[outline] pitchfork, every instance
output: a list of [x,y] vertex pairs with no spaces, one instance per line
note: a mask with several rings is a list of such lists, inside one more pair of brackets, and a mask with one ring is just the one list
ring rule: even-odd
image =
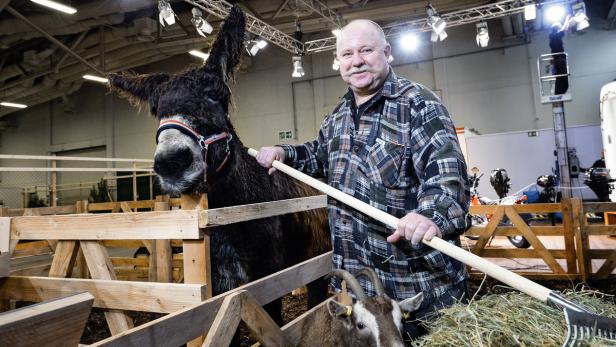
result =
[[[608,339],[616,340],[616,319],[597,315],[585,307],[568,300],[556,292],[452,244],[435,236],[431,241],[422,240],[423,243],[484,273],[538,300],[551,304],[564,311],[568,332],[563,346],[578,346],[582,340],[586,340],[594,336],[598,336]],[[275,160],[272,166],[282,172],[305,183],[339,201],[344,203],[392,228],[397,229],[398,218],[365,203],[324,183],[296,170],[281,162]],[[254,158],[259,152],[249,147],[248,152]]]

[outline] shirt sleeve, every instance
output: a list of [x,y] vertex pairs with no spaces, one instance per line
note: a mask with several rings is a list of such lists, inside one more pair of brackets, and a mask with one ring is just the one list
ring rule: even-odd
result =
[[300,145],[293,145],[283,144],[278,146],[284,149],[286,156],[285,162],[294,168],[316,178],[320,178],[327,177],[328,162],[328,155],[326,135],[329,127],[330,116],[327,116],[323,122],[320,128],[318,136],[316,140],[310,141]]
[[415,212],[430,218],[438,225],[446,239],[462,234],[470,224],[467,221],[470,198],[470,192],[466,164],[457,137],[453,123],[446,109],[439,101],[425,100],[415,107],[411,107],[411,143],[414,168],[420,183],[417,196],[418,200],[418,206]]

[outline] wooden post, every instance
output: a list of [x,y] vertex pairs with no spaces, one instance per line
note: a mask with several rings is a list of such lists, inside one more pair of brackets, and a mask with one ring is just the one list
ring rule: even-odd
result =
[[578,198],[571,199],[571,201],[573,216],[573,229],[575,233],[576,251],[579,272],[581,276],[581,281],[587,281],[587,280],[592,272],[590,265],[588,249],[588,235],[586,231],[586,220],[582,200]]
[[136,162],[133,162],[133,168],[134,170],[132,174],[133,195],[133,201],[136,201],[137,199],[137,184],[136,169],[137,165]]
[[[76,256],[75,265],[76,266],[75,271],[75,277],[86,279],[89,278],[89,272],[83,252],[81,248],[79,248]],[[88,213],[88,200],[84,200],[76,202],[76,214]]]
[[563,225],[563,233],[566,256],[567,268],[567,274],[578,274],[577,268],[575,248],[574,230],[573,223],[573,218],[574,212],[572,208],[571,198],[563,198],[561,201],[561,209]]
[[[51,179],[51,195],[50,193],[51,204],[49,204],[53,207],[57,207],[57,171],[53,171],[50,173]],[[53,169],[57,168],[57,163],[56,159],[51,161],[51,166]],[[53,155],[55,156],[55,152]]]
[[[184,283],[191,284],[206,284],[206,298],[212,298],[211,268],[210,261],[210,239],[206,229],[204,229],[204,235],[203,239],[197,240],[183,240],[183,247]],[[206,195],[199,196],[191,195],[181,195],[181,208],[185,210],[188,209],[207,209],[207,199]],[[200,346],[204,340],[204,336],[191,341],[186,345],[189,347]]]
[[[156,252],[155,256],[156,260],[156,281],[169,283],[173,281],[172,262],[172,255],[171,240],[155,240],[155,246]],[[166,201],[156,201],[154,207],[154,211],[164,211],[169,210],[168,196]]]
[[[0,230],[0,277],[7,276],[10,274],[10,257],[11,253],[10,248],[10,218],[3,218],[1,219],[6,222],[0,224],[1,229]],[[0,299],[0,312],[2,312],[10,309],[11,305],[9,300]],[[8,217],[8,208],[2,207],[4,208],[0,208],[0,217]],[[5,221],[8,219],[8,222]]]

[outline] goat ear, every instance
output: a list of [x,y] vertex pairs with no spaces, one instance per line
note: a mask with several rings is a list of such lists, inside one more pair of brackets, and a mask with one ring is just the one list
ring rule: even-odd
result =
[[230,13],[225,20],[215,41],[212,46],[209,57],[204,66],[205,71],[211,72],[222,77],[225,83],[232,77],[233,70],[240,60],[241,55],[244,48],[245,28],[245,16],[239,6],[235,5],[231,9]]
[[327,305],[327,309],[328,309],[330,315],[335,318],[346,317],[348,316],[349,307],[345,305],[343,305],[332,299],[328,301]]
[[110,89],[135,104],[140,104],[150,100],[158,86],[168,81],[170,77],[169,74],[159,73],[144,75],[138,75],[127,73],[123,73],[121,74],[109,74],[108,77]]
[[400,309],[404,312],[412,312],[417,310],[420,306],[423,301],[424,297],[422,292],[421,292],[416,295],[410,298],[404,300],[398,303],[400,307]]

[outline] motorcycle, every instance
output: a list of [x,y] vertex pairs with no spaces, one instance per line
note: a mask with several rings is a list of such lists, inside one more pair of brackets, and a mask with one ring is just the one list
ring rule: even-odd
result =
[[[472,176],[470,176],[471,190],[471,206],[484,205],[495,205],[499,204],[504,205],[522,204],[526,199],[526,195],[516,196],[507,196],[510,188],[508,173],[503,169],[495,169],[491,171],[490,178],[490,182],[493,187],[499,196],[499,200],[492,200],[486,197],[479,196],[477,188],[481,177],[483,177],[483,173],[479,174],[479,170],[476,166],[471,169]],[[530,243],[522,236],[507,236],[508,240],[517,248],[526,248],[530,247]],[[480,215],[470,215],[474,225],[484,225],[491,216],[490,214],[484,217]],[[501,223],[501,225],[509,225],[506,216]],[[477,237],[469,237],[472,239],[477,239]]]

